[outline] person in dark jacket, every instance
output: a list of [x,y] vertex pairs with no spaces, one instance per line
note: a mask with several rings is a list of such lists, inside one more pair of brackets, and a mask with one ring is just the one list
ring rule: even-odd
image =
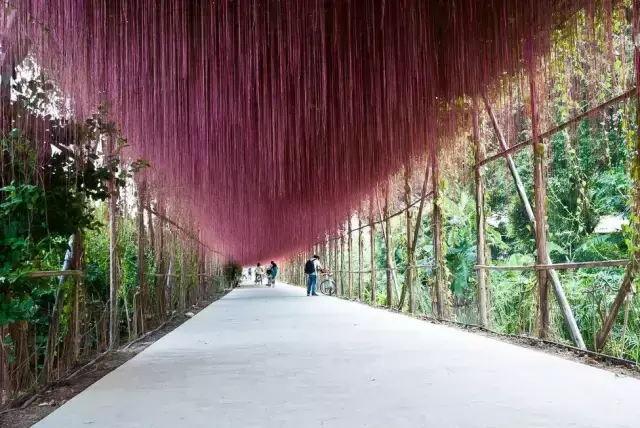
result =
[[274,285],[275,287],[275,279],[279,271],[277,264],[273,261],[271,261],[271,265],[267,271],[268,281],[269,286],[273,287]]

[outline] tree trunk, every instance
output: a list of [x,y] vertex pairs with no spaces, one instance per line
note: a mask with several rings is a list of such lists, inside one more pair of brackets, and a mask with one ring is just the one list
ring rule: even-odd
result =
[[[485,226],[486,224],[484,206],[484,190],[481,169],[477,168],[475,171],[475,189],[477,240],[477,258],[476,263],[483,266],[486,262],[485,257],[485,250],[486,246],[485,237]],[[487,302],[487,292],[486,281],[487,271],[483,269],[477,269],[479,321],[481,326],[488,327]],[[473,126],[474,150],[476,164],[484,157],[484,152],[480,138],[479,130],[477,100],[474,97]]]

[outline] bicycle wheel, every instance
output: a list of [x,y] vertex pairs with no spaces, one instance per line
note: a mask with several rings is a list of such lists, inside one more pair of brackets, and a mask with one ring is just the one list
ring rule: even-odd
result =
[[325,295],[331,295],[335,294],[335,284],[331,279],[326,279],[320,283],[320,292]]

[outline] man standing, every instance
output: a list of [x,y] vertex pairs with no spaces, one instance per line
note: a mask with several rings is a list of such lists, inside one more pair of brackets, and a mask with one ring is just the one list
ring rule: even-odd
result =
[[317,271],[323,269],[319,261],[319,255],[313,255],[313,257],[306,262],[305,267],[305,273],[307,276],[307,296],[317,296],[316,292],[317,280]]

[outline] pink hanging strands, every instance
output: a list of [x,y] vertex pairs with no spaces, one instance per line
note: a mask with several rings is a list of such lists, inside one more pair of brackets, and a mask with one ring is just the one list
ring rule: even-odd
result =
[[460,118],[454,103],[463,95],[474,95],[504,74],[519,71],[523,54],[521,41],[531,33],[536,37],[530,55],[539,55],[549,44],[551,30],[580,8],[595,6],[595,0],[530,0],[384,1],[267,0],[261,1],[160,0],[151,2],[130,0],[14,0],[15,24],[2,30],[9,47],[28,43],[39,64],[55,77],[65,92],[72,96],[74,115],[81,120],[104,103],[137,154],[153,164],[150,184],[165,201],[172,217],[191,216],[204,241],[244,263],[278,257],[312,245],[328,232],[334,232],[370,189],[406,164],[442,144],[444,154]]

